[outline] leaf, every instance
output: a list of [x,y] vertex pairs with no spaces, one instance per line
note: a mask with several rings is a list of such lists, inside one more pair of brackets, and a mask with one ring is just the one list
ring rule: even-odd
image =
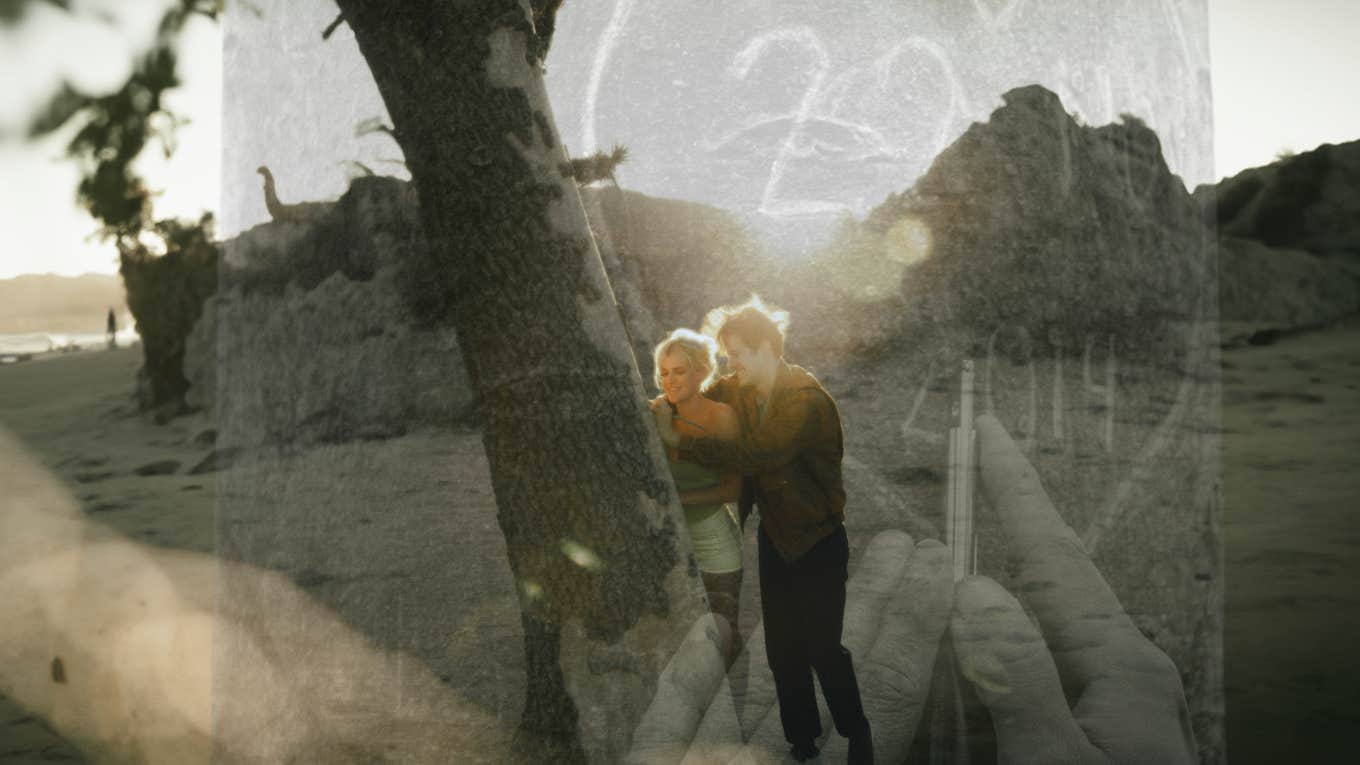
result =
[[67,82],[63,82],[61,86],[40,111],[30,124],[28,131],[28,138],[35,138],[52,132],[63,126],[77,113],[92,103],[93,99],[77,90]]
[[23,20],[28,10],[39,3],[46,4],[67,12],[71,11],[70,0],[0,0],[0,24],[17,24]]

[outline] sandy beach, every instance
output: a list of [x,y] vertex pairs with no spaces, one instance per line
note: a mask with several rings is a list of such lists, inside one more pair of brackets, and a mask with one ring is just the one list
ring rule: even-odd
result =
[[[208,472],[213,424],[201,414],[157,424],[135,410],[131,389],[141,350],[134,349],[57,355],[0,368],[0,421],[34,456],[60,476],[91,520],[130,538],[162,548],[212,554],[220,522],[214,511],[221,492],[255,492],[232,506],[253,508],[260,518],[233,516],[244,528],[268,518],[273,503],[289,503],[294,520],[285,527],[265,525],[289,554],[273,567],[380,646],[387,635],[406,644],[391,646],[426,657],[427,668],[494,725],[486,743],[489,753],[505,746],[520,712],[523,679],[520,627],[479,438],[475,432],[422,431],[387,440],[328,445]],[[1360,451],[1360,322],[1352,321],[1327,330],[1223,352],[1223,469],[1227,602],[1225,648],[1230,762],[1345,762],[1344,744],[1360,713],[1360,659],[1348,648],[1360,629],[1352,584],[1360,573],[1360,536],[1351,517],[1358,494],[1352,477]],[[0,697],[0,763],[84,761],[81,754],[33,714]],[[308,527],[341,521],[325,516],[338,491],[370,493],[345,505],[371,507],[360,517],[342,519],[362,527],[361,542],[346,550],[309,548]],[[395,634],[383,622],[392,617],[424,620]],[[346,465],[346,479],[337,484],[325,478],[336,463]],[[748,585],[743,626],[757,611]],[[401,608],[413,599],[444,604],[441,608]],[[458,567],[448,566],[448,549],[460,550]]]
[[[265,519],[283,502],[291,508],[288,528],[269,527],[271,549],[288,552],[271,567],[288,575],[305,592],[384,649],[413,650],[438,658],[429,669],[457,691],[459,697],[499,722],[500,733],[510,732],[522,706],[523,673],[519,618],[478,435],[424,432],[386,441],[330,446],[211,472],[204,469],[213,454],[212,424],[203,414],[180,417],[160,426],[136,412],[131,383],[140,362],[140,348],[47,357],[0,369],[0,420],[42,463],[60,474],[91,520],[146,545],[214,554],[218,489],[255,492],[245,505]],[[0,762],[22,762],[80,758],[31,715],[7,702],[0,709]],[[349,550],[311,544],[309,523],[323,517],[326,525],[349,522],[359,529]],[[372,606],[375,599],[401,609],[402,600],[442,604],[440,608],[405,608],[404,618]],[[361,517],[340,519],[330,512],[337,504],[372,508]],[[403,641],[434,641],[437,646],[384,645],[386,634],[395,632]],[[493,753],[509,742],[489,730],[484,749]],[[457,567],[447,565],[449,549],[462,549]],[[334,480],[336,462],[346,465],[346,481]],[[431,475],[430,465],[447,465],[450,474]],[[411,624],[423,616],[433,616],[438,623]],[[406,680],[397,666],[397,692]],[[233,523],[249,527],[250,519],[235,517]],[[352,491],[368,491],[357,504]],[[402,513],[384,512],[400,505]]]
[[1360,723],[1360,656],[1354,646],[1360,631],[1360,529],[1356,519],[1360,493],[1360,321],[1352,319],[1328,329],[1284,339],[1273,345],[1243,347],[1223,353],[1224,519],[1226,570],[1225,672],[1228,752],[1232,763],[1354,762],[1354,732]]
[[[522,626],[479,433],[431,429],[389,439],[318,445],[298,453],[265,455],[213,470],[213,422],[199,413],[158,425],[135,409],[132,380],[140,363],[140,348],[114,351],[51,355],[0,369],[0,421],[36,459],[59,475],[90,521],[133,540],[162,549],[214,555],[219,533],[233,535],[241,564],[281,573],[324,614],[298,627],[304,633],[301,673],[331,683],[312,695],[346,697],[350,683],[358,687],[355,706],[320,710],[325,719],[363,718],[370,706],[413,709],[431,724],[480,731],[478,740],[455,749],[487,763],[504,761],[523,706],[524,668]],[[36,715],[0,695],[0,763],[85,762],[85,757]],[[749,633],[759,612],[749,585],[743,624]],[[337,635],[361,643],[360,655],[330,648]],[[433,688],[446,704],[425,714],[418,710]],[[271,603],[262,618],[293,619],[287,608]],[[746,539],[754,556],[754,525]],[[313,751],[305,761],[328,761]]]

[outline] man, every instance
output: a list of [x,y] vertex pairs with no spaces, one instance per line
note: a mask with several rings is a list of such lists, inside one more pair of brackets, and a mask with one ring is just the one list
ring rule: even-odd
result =
[[715,309],[704,323],[730,361],[731,373],[714,384],[706,394],[733,407],[738,412],[742,435],[734,441],[680,435],[673,429],[668,408],[658,407],[657,420],[662,439],[684,459],[721,469],[736,470],[744,475],[740,506],[743,523],[754,503],[760,507],[759,554],[762,610],[768,659],[775,682],[783,728],[794,758],[801,762],[817,755],[815,740],[822,734],[811,675],[815,670],[838,732],[849,739],[849,763],[872,763],[873,748],[850,653],[841,644],[848,572],[848,541],[843,523],[845,498],[841,470],[843,442],[838,410],[831,396],[808,371],[783,361],[785,313],[767,308],[755,295],[745,304]]

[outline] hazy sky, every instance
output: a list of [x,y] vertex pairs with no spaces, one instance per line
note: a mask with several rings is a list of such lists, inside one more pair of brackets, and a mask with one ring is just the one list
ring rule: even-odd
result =
[[[1360,139],[1360,100],[1353,96],[1360,73],[1360,55],[1352,52],[1352,41],[1360,26],[1360,3],[1355,0],[1208,0],[1209,53],[1213,92],[1213,179],[1271,161],[1281,149],[1306,150],[1323,143]],[[0,102],[0,131],[13,134],[63,76],[89,89],[114,87],[126,76],[128,55],[146,45],[146,35],[165,4],[164,0],[89,0],[84,5],[112,9],[116,23],[73,18],[41,6],[16,30],[0,31],[0,71],[24,73],[8,79],[4,100]],[[88,240],[95,223],[73,206],[76,170],[60,157],[67,134],[32,143],[0,138],[0,221],[9,244],[0,260],[0,279],[31,272],[76,273],[117,271],[111,247]],[[166,190],[156,201],[156,215],[195,215],[205,209],[218,209],[222,129],[221,30],[198,20],[189,27],[182,55],[184,87],[170,94],[169,105],[194,121],[179,131],[179,150],[169,162],[156,155],[141,167],[154,188]],[[289,5],[289,13],[327,21],[335,12],[329,0],[300,0]],[[333,167],[300,197],[332,195],[344,186],[344,170]],[[395,153],[371,135],[365,144],[372,160]],[[331,51],[354,45],[344,28],[328,45]],[[617,15],[595,9],[591,23],[617,22]],[[580,133],[559,113],[559,126],[566,138]],[[558,27],[570,31],[572,10],[569,4]],[[1005,7],[1025,5],[1026,0],[1015,0]],[[620,181],[629,184],[626,165]],[[1189,183],[1211,179],[1187,176]],[[372,91],[371,80],[358,90]],[[585,24],[585,11],[574,20]]]

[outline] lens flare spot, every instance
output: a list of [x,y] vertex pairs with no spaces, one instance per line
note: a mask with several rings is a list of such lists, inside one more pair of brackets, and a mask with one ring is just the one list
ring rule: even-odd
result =
[[918,262],[929,256],[933,243],[933,237],[929,228],[924,222],[915,218],[907,217],[896,222],[887,232],[885,242],[885,253],[888,258],[905,265],[910,265]]
[[561,552],[574,563],[588,571],[595,572],[603,568],[603,562],[591,549],[573,540],[563,539],[561,545]]
[[536,582],[532,580],[525,579],[520,581],[520,589],[526,601],[531,602],[537,601],[543,597],[544,593],[542,586]]

